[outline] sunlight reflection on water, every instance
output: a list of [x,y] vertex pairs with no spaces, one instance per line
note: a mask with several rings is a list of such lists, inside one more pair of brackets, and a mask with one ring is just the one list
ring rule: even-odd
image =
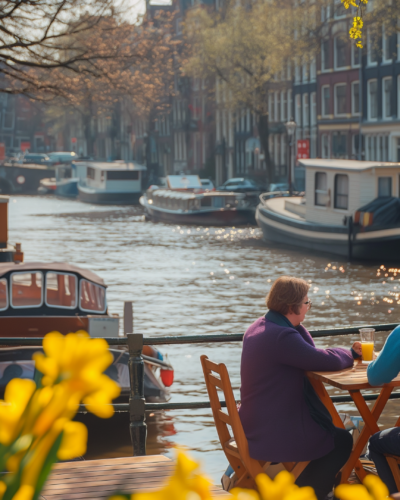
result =
[[[134,304],[134,329],[149,336],[244,332],[251,323],[265,312],[265,296],[274,280],[285,273],[308,279],[313,306],[305,322],[306,328],[338,327],[348,325],[388,323],[396,322],[400,305],[400,272],[394,267],[380,268],[380,264],[349,264],[344,260],[278,247],[268,247],[262,242],[260,230],[256,227],[224,228],[178,226],[145,222],[140,208],[92,206],[75,201],[46,197],[20,197],[10,199],[10,242],[21,242],[26,261],[66,261],[92,270],[100,275],[108,285],[109,312],[122,314],[124,300],[132,300]],[[166,412],[149,416],[148,453],[171,453],[171,447],[178,443],[194,450],[194,455],[203,460],[208,473],[218,482],[225,465],[225,460],[219,446],[211,415],[208,410]],[[240,343],[172,346],[163,347],[175,369],[175,380],[171,393],[171,401],[205,400],[207,396],[199,360],[201,354],[206,352],[213,361],[227,363],[236,395],[239,387]],[[107,424],[90,420],[91,444],[88,457],[131,455],[128,428],[128,416],[121,414]],[[318,347],[351,346],[357,335],[316,340]],[[389,426],[400,413],[398,400],[388,404],[380,423]],[[352,405],[342,404],[339,409],[356,413]],[[385,334],[379,336],[379,344],[384,342]]]

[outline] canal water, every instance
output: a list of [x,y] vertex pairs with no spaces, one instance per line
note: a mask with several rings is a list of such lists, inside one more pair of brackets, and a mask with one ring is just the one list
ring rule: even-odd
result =
[[[263,243],[258,227],[238,228],[217,228],[146,223],[139,207],[101,207],[70,200],[47,197],[14,196],[9,201],[9,238],[12,243],[21,242],[26,261],[65,261],[90,269],[101,276],[108,285],[109,312],[122,314],[124,300],[132,300],[134,305],[134,330],[148,336],[230,333],[242,333],[256,319],[265,313],[265,296],[275,278],[287,274],[302,277],[310,282],[310,294],[313,304],[304,324],[308,329],[397,322],[400,318],[400,274],[389,263],[361,264],[305,251],[269,246]],[[148,414],[147,453],[173,455],[172,448],[177,445],[187,447],[196,458],[201,460],[205,470],[214,481],[218,483],[226,464],[209,410],[182,410]],[[204,401],[207,396],[199,359],[201,354],[207,354],[213,361],[227,363],[236,396],[240,385],[239,369],[241,350],[240,343],[164,346],[160,349],[168,356],[175,369],[175,381],[171,389],[171,402]],[[89,416],[84,417],[89,427],[89,444],[87,458],[113,457],[131,454],[128,414],[120,413],[108,422]],[[380,422],[383,427],[392,425],[400,413],[399,400],[388,403]],[[350,346],[357,335],[316,340],[319,347]],[[339,409],[357,415],[354,405],[341,404]],[[379,337],[378,346],[384,342],[386,334]]]

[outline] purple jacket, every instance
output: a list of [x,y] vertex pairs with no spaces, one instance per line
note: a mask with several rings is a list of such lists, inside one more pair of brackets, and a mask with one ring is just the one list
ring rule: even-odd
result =
[[313,339],[307,330],[301,325],[297,328],[279,325],[262,317],[250,326],[244,335],[241,365],[241,405],[239,413],[249,445],[250,456],[255,459],[274,462],[291,461],[310,461],[321,457],[333,450],[334,443],[332,435],[312,419],[303,392],[304,379],[306,370],[325,371],[339,370],[352,366],[353,358],[350,350],[341,348],[323,349],[316,348]]

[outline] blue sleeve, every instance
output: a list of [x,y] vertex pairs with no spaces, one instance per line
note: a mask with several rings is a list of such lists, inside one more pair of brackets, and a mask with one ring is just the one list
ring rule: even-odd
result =
[[396,377],[400,371],[400,326],[398,326],[388,337],[382,351],[376,359],[370,363],[367,369],[368,382],[374,386],[379,386],[388,383]]

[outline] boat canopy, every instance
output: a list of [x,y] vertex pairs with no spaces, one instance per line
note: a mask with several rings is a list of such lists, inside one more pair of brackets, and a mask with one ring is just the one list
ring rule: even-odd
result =
[[203,187],[200,179],[198,175],[189,175],[185,176],[179,175],[167,175],[167,182],[169,189],[202,189]]
[[307,168],[316,168],[340,170],[355,171],[363,171],[373,169],[379,169],[396,168],[400,170],[400,163],[373,161],[348,160],[334,159],[326,159],[316,158],[314,159],[299,159],[299,164]]
[[97,284],[106,287],[103,279],[94,273],[90,271],[68,263],[60,262],[47,263],[39,262],[16,263],[12,262],[6,262],[4,263],[0,263],[0,278],[9,272],[36,271],[50,271],[79,274],[84,278]]
[[388,225],[400,225],[400,199],[396,197],[379,197],[357,210],[355,214],[355,222],[365,227],[373,225],[387,226]]

